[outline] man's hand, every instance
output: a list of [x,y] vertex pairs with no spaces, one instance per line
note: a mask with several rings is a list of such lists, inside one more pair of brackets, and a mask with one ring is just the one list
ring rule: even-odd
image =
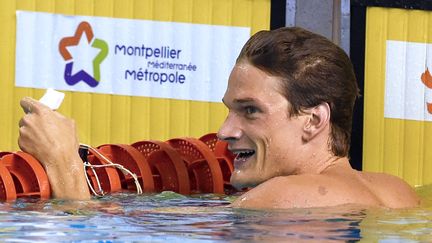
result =
[[89,199],[89,193],[84,174],[83,164],[78,154],[79,144],[76,132],[75,122],[52,110],[41,103],[31,98],[26,97],[21,100],[20,104],[26,114],[23,117],[19,122],[19,137],[18,142],[20,149],[34,156],[44,166],[49,178],[54,197],[68,199]]

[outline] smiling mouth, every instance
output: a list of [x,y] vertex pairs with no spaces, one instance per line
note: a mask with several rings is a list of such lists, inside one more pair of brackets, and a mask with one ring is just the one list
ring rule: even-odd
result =
[[238,167],[237,168],[243,164],[251,157],[255,154],[255,150],[238,150],[240,151],[236,151],[232,152],[237,155],[236,156],[234,160],[234,167]]

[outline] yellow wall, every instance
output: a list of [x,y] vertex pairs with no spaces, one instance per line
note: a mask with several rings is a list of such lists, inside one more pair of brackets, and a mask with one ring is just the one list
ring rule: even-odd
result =
[[384,118],[384,100],[386,57],[386,40],[393,40],[426,43],[432,43],[432,13],[426,11],[393,9],[372,7],[367,9],[366,32],[365,88],[364,131],[364,155],[363,168],[367,171],[387,172],[403,178],[412,185],[432,184],[432,151],[429,146],[432,142],[432,122],[425,122]]
[[[101,16],[108,17],[183,22],[193,23],[251,27],[251,34],[263,29],[269,29],[270,13],[270,0],[74,0],[0,0],[0,137],[0,150],[6,151],[17,150],[18,122],[23,113],[19,107],[19,100],[25,96],[40,98],[44,90],[14,87],[16,10],[27,10],[72,15]],[[206,133],[216,131],[225,118],[226,110],[221,103],[210,103],[150,98],[66,92],[66,97],[59,111],[67,116],[75,119],[78,126],[80,141],[96,146],[105,143],[129,143],[145,139],[151,139],[164,140],[175,137],[188,136],[198,137]]]

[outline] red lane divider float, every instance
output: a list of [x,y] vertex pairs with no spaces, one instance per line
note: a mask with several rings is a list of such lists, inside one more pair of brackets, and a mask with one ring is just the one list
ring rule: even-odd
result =
[[[197,139],[193,138],[174,138],[165,142],[152,140],[135,142],[131,145],[119,144],[106,144],[93,149],[89,149],[84,154],[88,162],[92,165],[106,165],[111,163],[102,157],[105,157],[113,163],[122,166],[136,175],[143,192],[151,192],[172,191],[186,195],[193,193],[213,193],[222,194],[236,191],[229,182],[233,167],[234,155],[227,149],[228,144],[217,139],[216,133],[209,133]],[[10,201],[20,197],[32,197],[44,199],[50,198],[51,192],[47,175],[41,164],[29,154],[21,152],[0,152],[0,201]],[[89,167],[85,170],[95,191],[102,194],[124,191],[137,191],[137,186],[134,179],[130,174],[125,173],[120,168],[110,167]]]
[[9,152],[4,152],[0,153],[0,200],[5,201],[11,201],[16,199],[17,197],[14,182],[11,174],[5,165],[1,161],[1,157],[2,157],[7,154],[9,154]]
[[212,151],[216,150],[215,149],[216,144],[219,140],[218,141],[217,134],[215,133],[209,133],[200,137],[199,140],[200,140],[206,144],[211,150]]
[[178,193],[187,195],[190,194],[190,186],[188,170],[180,155],[172,147],[165,143],[160,141],[151,140],[149,141],[140,141],[131,145],[142,153],[147,160],[151,167],[155,184],[155,188],[157,192],[166,191],[173,191]]
[[220,168],[218,160],[208,146],[200,140],[193,138],[177,138],[168,140],[167,143],[173,147],[182,157],[188,167],[189,175],[191,186],[191,191],[194,193],[214,193],[223,194],[224,192],[223,177],[221,168]]
[[218,140],[216,133],[209,133],[199,138],[199,140],[203,141],[213,152],[219,162],[220,167],[222,171],[224,184],[225,193],[229,194],[237,190],[231,186],[230,182],[230,178],[233,171],[233,163],[235,155],[228,150],[228,143],[220,140]]
[[[97,179],[92,169],[88,168],[86,171],[92,183],[93,189],[94,187],[96,191],[102,189],[103,192],[98,191],[103,194],[107,193],[111,193],[118,192],[122,190],[121,182],[119,173],[116,168],[112,167],[101,167],[99,168],[94,168],[94,170],[97,175]],[[102,165],[106,164],[105,160],[98,154],[88,150],[87,158],[89,163],[93,165]],[[98,149],[94,149],[101,153]],[[99,188],[99,184],[100,186],[102,188]]]
[[[127,169],[136,174],[143,190],[143,192],[155,192],[155,189],[153,177],[150,167],[146,159],[138,150],[133,147],[129,145],[121,144],[106,144],[98,147],[100,152],[110,159],[114,163],[119,164],[123,166]],[[131,176],[118,171],[119,172],[122,188],[131,191],[136,191],[137,189],[135,185],[134,180]]]
[[42,199],[46,199],[50,198],[51,192],[49,183],[47,175],[44,169],[40,163],[34,158],[30,155],[26,153],[22,152],[17,152],[13,153],[2,153],[1,164],[5,166],[10,173],[13,180],[14,185],[16,193],[16,197],[36,197]]

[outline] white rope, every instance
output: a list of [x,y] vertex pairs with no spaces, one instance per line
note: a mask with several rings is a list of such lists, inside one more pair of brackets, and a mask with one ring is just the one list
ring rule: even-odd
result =
[[[95,196],[101,197],[105,195],[105,194],[102,188],[101,187],[100,182],[96,173],[93,166],[88,162],[86,160],[84,163],[84,172],[86,176],[86,180],[89,187]],[[91,181],[90,183],[89,177],[86,171],[86,167],[90,167],[96,179],[96,182],[99,188],[99,193],[95,191],[93,187]]]
[[[120,164],[114,163],[102,154],[97,150],[90,146],[86,144],[80,143],[80,147],[83,148],[87,149],[101,157],[108,164],[100,165],[93,165],[91,164],[87,161],[84,162],[84,170],[86,177],[87,182],[91,190],[94,194],[95,195],[101,197],[105,195],[105,194],[102,188],[98,177],[94,168],[113,167],[114,167],[120,170],[125,175],[129,174],[134,180],[135,186],[136,184],[137,194],[142,194],[142,189],[137,177],[135,173],[133,173]],[[98,187],[98,192],[95,191],[87,173],[86,174],[86,169],[87,167],[91,168],[96,180],[96,183]]]

